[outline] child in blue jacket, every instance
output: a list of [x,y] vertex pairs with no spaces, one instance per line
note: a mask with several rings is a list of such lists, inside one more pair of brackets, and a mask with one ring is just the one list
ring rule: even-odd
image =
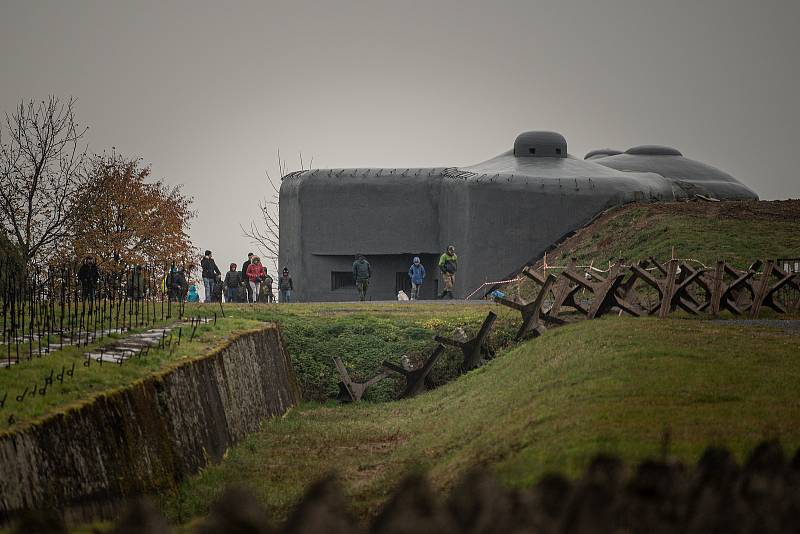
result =
[[412,287],[411,296],[410,295],[411,300],[418,300],[420,289],[426,275],[426,271],[423,265],[422,265],[419,257],[413,257],[413,263],[408,272],[408,274],[411,280]]

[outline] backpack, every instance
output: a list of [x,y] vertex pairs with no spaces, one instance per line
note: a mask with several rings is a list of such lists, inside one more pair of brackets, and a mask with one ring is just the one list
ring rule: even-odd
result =
[[457,270],[457,265],[454,261],[447,260],[445,263],[445,271],[450,274],[454,274]]

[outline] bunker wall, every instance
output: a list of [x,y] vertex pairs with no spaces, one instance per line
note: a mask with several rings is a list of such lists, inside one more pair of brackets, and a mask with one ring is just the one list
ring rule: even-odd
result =
[[463,181],[444,181],[441,220],[447,241],[455,245],[459,256],[459,272],[456,276],[456,296],[465,296],[485,282],[498,281],[515,272],[537,254],[566,234],[586,224],[598,213],[612,206],[644,198],[645,193],[631,180],[597,182],[586,179],[577,179],[562,183],[557,180],[544,179],[536,181],[515,180],[481,183],[473,180]]
[[[289,267],[295,284],[294,299],[298,301],[331,301],[352,300],[356,290],[332,290],[331,273],[350,270],[355,254],[364,254],[374,266],[377,276],[371,283],[370,292],[374,298],[396,299],[395,278],[397,271],[408,268],[414,255],[440,253],[438,214],[439,210],[441,175],[437,169],[401,169],[367,170],[346,169],[306,173],[284,179],[280,195],[281,229],[279,253],[280,268]],[[380,271],[376,262],[384,266]]]

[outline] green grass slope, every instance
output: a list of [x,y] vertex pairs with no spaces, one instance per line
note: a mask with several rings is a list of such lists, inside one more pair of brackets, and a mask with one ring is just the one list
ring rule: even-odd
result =
[[164,500],[165,512],[181,523],[206,512],[211,501],[230,483],[249,487],[280,517],[285,517],[309,483],[330,472],[337,472],[352,498],[357,513],[363,517],[375,512],[401,477],[411,470],[427,470],[436,486],[447,489],[463,472],[481,464],[493,468],[508,486],[526,485],[552,469],[576,476],[592,455],[605,450],[632,462],[663,453],[666,434],[669,455],[693,463],[708,444],[726,445],[741,457],[764,437],[779,437],[788,449],[800,445],[800,336],[764,328],[749,328],[687,319],[658,319],[611,318],[572,324],[518,346],[487,365],[433,391],[407,401],[343,406],[308,404],[264,425],[263,429],[230,451],[224,462],[183,483],[176,494]]
[[[332,359],[336,356],[341,357],[352,378],[358,382],[376,375],[385,359],[400,364],[403,356],[414,365],[421,363],[436,345],[432,340],[435,335],[451,336],[456,328],[462,328],[468,334],[475,333],[490,310],[499,315],[489,340],[494,349],[502,349],[510,344],[518,326],[518,313],[505,307],[490,303],[466,303],[449,302],[345,303],[239,306],[227,307],[229,316],[276,322],[281,326],[304,399],[323,402],[337,395],[339,378]],[[431,379],[435,385],[446,383],[459,375],[458,367],[462,357],[458,349],[448,349],[433,369]],[[390,377],[367,391],[367,400],[382,401],[395,399],[402,389],[402,380]]]
[[670,258],[673,250],[676,257],[695,259],[709,266],[717,260],[725,260],[741,268],[748,267],[755,259],[800,258],[800,199],[787,201],[703,202],[632,204],[611,210],[561,244],[548,255],[548,263],[562,263],[573,256],[583,263],[594,262],[600,264],[622,258],[632,261],[654,257],[663,261]]

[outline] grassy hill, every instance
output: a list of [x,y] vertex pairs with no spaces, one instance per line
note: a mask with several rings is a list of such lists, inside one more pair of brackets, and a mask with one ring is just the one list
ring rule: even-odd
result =
[[610,210],[560,244],[548,254],[548,263],[563,262],[574,256],[581,262],[601,264],[622,258],[634,261],[652,256],[663,261],[670,258],[673,250],[678,258],[692,258],[709,265],[718,260],[725,260],[744,269],[755,259],[800,258],[800,200],[781,201],[705,202],[631,204]]
[[[690,260],[693,265],[712,266],[718,259],[744,270],[758,259],[800,258],[800,200],[781,201],[635,203],[611,209],[552,248],[547,254],[548,267],[564,267],[573,256],[580,265],[591,265],[603,269],[621,259],[629,263],[652,257],[662,262],[673,257]],[[506,284],[501,287],[504,292],[531,299],[539,287],[526,279]],[[542,256],[531,262],[538,271],[542,269],[545,260]]]
[[800,336],[780,330],[675,318],[670,320],[613,318],[571,324],[516,347],[485,366],[431,392],[407,401],[344,406],[307,404],[274,421],[233,449],[221,465],[209,467],[199,476],[186,481],[164,505],[169,516],[181,522],[206,512],[209,504],[227,484],[247,485],[280,517],[287,514],[309,483],[330,472],[338,472],[362,517],[375,511],[403,475],[414,470],[427,470],[436,486],[447,489],[462,473],[478,465],[490,466],[508,486],[528,485],[547,471],[558,470],[575,476],[595,453],[607,450],[631,462],[665,453],[691,463],[708,444],[726,445],[741,457],[761,439],[777,436],[790,451],[800,445]]

